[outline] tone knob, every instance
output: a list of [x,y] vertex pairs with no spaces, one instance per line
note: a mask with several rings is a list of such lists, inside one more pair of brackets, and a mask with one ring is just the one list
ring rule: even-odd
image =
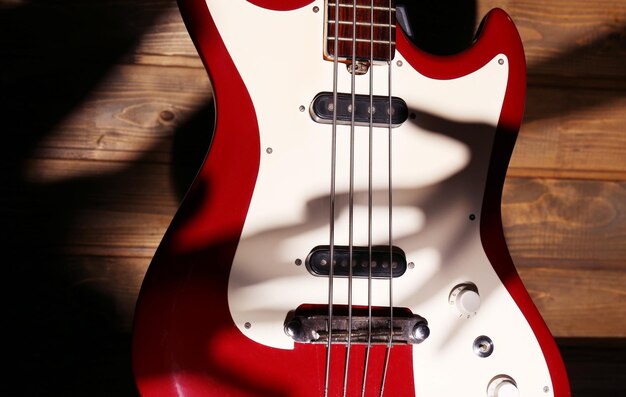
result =
[[462,284],[455,287],[450,294],[450,304],[453,304],[460,313],[460,316],[468,318],[476,314],[476,313],[480,307],[481,299],[475,284],[467,283],[466,284]]
[[515,382],[511,377],[504,375],[500,375],[491,381],[488,387],[488,397],[520,397],[519,391]]

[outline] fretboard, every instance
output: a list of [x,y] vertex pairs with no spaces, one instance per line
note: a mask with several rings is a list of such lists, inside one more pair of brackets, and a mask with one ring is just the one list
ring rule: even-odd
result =
[[[329,0],[327,4],[326,21],[327,25],[326,34],[326,55],[333,60],[335,56],[335,40],[337,40],[337,52],[339,60],[351,62],[353,55],[353,42],[357,43],[355,49],[356,60],[367,62],[371,59],[378,62],[392,60],[395,50],[396,25],[395,0],[356,0],[356,7],[354,0]],[[354,22],[355,12],[356,10],[356,30]],[[339,12],[336,14],[337,2],[339,6]]]

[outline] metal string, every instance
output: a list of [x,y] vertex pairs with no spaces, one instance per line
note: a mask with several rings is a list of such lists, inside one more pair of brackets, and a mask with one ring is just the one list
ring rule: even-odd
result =
[[333,71],[333,108],[331,154],[331,169],[330,198],[329,209],[330,215],[329,226],[330,232],[329,241],[330,261],[328,285],[328,336],[326,356],[325,371],[324,396],[328,397],[330,377],[330,369],[332,345],[332,334],[334,279],[334,259],[335,255],[334,251],[335,231],[335,201],[336,179],[336,154],[337,120],[337,108],[338,76],[338,60],[339,0],[335,1],[335,21],[334,48]]
[[380,391],[380,397],[383,397],[385,384],[387,376],[390,356],[392,347],[393,335],[393,322],[394,318],[393,313],[393,232],[392,228],[393,224],[392,219],[393,214],[392,205],[393,201],[392,182],[392,105],[392,37],[392,0],[389,0],[388,5],[389,9],[388,20],[389,30],[388,79],[388,103],[389,107],[388,124],[388,217],[389,263],[389,333],[387,346],[385,354],[385,360]]
[[356,81],[356,70],[357,66],[356,55],[357,0],[353,0],[352,42],[352,59],[351,88],[351,113],[350,136],[350,150],[349,201],[349,223],[348,240],[349,249],[348,268],[349,272],[348,279],[348,315],[346,356],[345,361],[343,387],[343,397],[346,397],[348,384],[350,356],[351,356],[353,315],[352,310],[353,272],[353,248],[354,220],[354,167],[355,159],[354,154],[355,150],[355,129],[356,95],[355,89]]
[[373,90],[374,78],[373,80],[374,64],[373,56],[374,48],[374,0],[370,1],[370,57],[369,61],[370,65],[369,72],[369,139],[368,146],[369,150],[368,165],[368,285],[367,289],[368,297],[368,329],[367,334],[368,336],[366,348],[363,378],[361,396],[364,397],[367,385],[367,376],[369,365],[369,360],[371,351],[372,331],[372,228],[373,188],[373,115],[374,111],[373,100]]

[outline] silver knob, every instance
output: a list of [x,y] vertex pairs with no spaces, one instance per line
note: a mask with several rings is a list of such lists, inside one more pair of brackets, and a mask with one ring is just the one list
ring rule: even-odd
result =
[[518,397],[520,396],[518,388],[516,383],[510,376],[504,375],[499,375],[490,382],[488,386],[487,393],[488,397]]

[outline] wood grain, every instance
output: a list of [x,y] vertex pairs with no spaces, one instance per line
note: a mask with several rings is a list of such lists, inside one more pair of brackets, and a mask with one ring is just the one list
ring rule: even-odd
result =
[[[505,232],[513,258],[527,286],[554,334],[558,336],[626,337],[626,310],[622,304],[625,295],[626,271],[623,265],[626,247],[623,243],[626,234],[625,209],[626,183],[518,178],[510,178],[505,186],[503,212]],[[79,270],[76,281],[106,278],[111,281],[111,295],[124,310],[125,316],[119,319],[122,327],[131,324],[132,305],[141,280],[137,275],[144,271],[176,209],[178,201],[165,164],[138,164],[131,170],[124,171],[124,177],[106,177],[74,199],[80,203],[74,208],[73,219],[64,231],[72,240],[61,239],[58,246],[48,248],[72,259],[73,269]],[[80,161],[46,160],[42,168],[56,170],[64,175],[63,171],[68,164],[76,166]],[[54,230],[32,230],[27,227],[21,232],[26,235],[53,234]],[[129,287],[128,278],[132,273],[133,284]]]
[[487,0],[478,2],[478,14],[482,15],[489,9],[495,7],[504,8],[512,17],[519,29],[523,41],[528,63],[531,82],[540,82],[554,86],[580,86],[624,89],[626,85],[624,78],[626,67],[626,49],[623,44],[626,34],[626,2],[619,0],[580,1],[556,0],[547,1],[535,0]]
[[[20,395],[98,395],[134,396],[129,355],[133,309],[143,275],[157,246],[209,146],[214,106],[209,82],[173,0],[94,1],[52,0],[44,2],[0,2],[0,113],[4,140],[0,148],[0,242],[5,267],[9,269],[7,327],[10,332],[9,356]],[[456,43],[470,43],[470,30],[491,7],[501,7],[511,14],[520,30],[528,61],[528,96],[526,114],[505,184],[502,209],[505,232],[514,261],[529,291],[553,333],[561,338],[560,343],[577,397],[623,395],[624,353],[626,346],[626,178],[626,0],[480,0],[464,7],[444,1],[422,6],[426,12],[417,28],[442,26],[443,33],[468,34]],[[468,23],[468,32],[444,24],[459,9],[477,12],[457,17]],[[436,45],[446,41],[428,30]],[[447,9],[445,17],[427,14]]]
[[621,91],[611,91],[574,88],[551,88],[530,86],[528,90],[526,113],[510,166],[509,175],[517,176],[595,179],[610,180],[626,180],[626,135],[621,132],[626,119],[626,95]]
[[[171,161],[169,151],[175,132],[203,106],[213,106],[209,81],[204,70],[177,66],[140,65],[117,65],[85,100],[76,107],[70,115],[59,123],[38,143],[34,154],[35,158],[117,161],[154,161],[165,163]],[[626,97],[619,91],[604,91],[576,88],[551,88],[530,86],[527,113],[511,163],[509,176],[593,179],[602,180],[626,180],[626,135],[621,133],[620,126],[626,125]],[[205,134],[210,137],[211,126],[207,124]]]
[[590,265],[602,261],[608,264],[622,262],[626,254],[626,183],[566,180],[509,178],[506,183],[503,196],[503,223],[510,250],[514,257],[560,260],[588,260]]

